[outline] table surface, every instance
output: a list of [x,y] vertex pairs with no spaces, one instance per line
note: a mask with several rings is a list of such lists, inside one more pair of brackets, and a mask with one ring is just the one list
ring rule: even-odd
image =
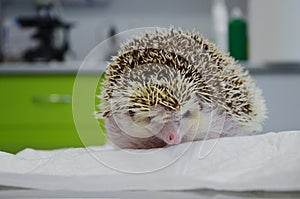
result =
[[300,198],[300,192],[232,192],[224,191],[204,190],[182,191],[138,191],[106,192],[85,192],[65,191],[61,190],[57,191],[35,190],[27,189],[20,189],[12,187],[0,187],[0,199],[17,199],[40,198],[44,199],[49,198],[57,199],[70,198],[132,198],[130,199],[141,198],[149,199],[155,198],[159,199],[160,198],[164,199],[169,198],[201,199],[218,198],[232,198],[236,199],[251,198],[263,199],[266,198],[270,199],[283,198],[287,199],[292,198]]

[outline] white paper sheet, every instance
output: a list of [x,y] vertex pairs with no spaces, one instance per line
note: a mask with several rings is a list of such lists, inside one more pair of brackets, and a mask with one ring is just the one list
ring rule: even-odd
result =
[[0,154],[0,185],[53,190],[112,191],[131,190],[178,190],[207,189],[241,191],[251,190],[284,191],[300,190],[300,131],[272,133],[261,135],[240,137],[222,138],[218,140],[200,141],[192,143],[186,143],[162,149],[140,150],[115,150],[109,146],[84,149],[66,149],[50,151],[40,151],[28,149],[14,155],[2,152]]

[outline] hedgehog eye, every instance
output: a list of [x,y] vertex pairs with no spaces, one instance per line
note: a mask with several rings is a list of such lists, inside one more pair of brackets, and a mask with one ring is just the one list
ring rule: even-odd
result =
[[130,117],[134,117],[135,113],[134,111],[129,110],[128,113]]
[[185,112],[182,116],[183,117],[190,117],[191,116],[191,112],[189,110]]
[[149,117],[145,117],[144,120],[145,122],[150,123],[151,121],[154,117],[155,116],[147,116]]
[[153,116],[149,116],[147,117],[148,121],[150,121],[155,117]]

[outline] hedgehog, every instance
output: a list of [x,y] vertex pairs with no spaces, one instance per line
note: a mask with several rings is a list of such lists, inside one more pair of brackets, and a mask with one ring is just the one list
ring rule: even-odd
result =
[[106,69],[106,77],[101,87],[99,110],[96,114],[96,118],[104,118],[108,137],[112,144],[119,148],[140,149],[158,148],[192,141],[232,136],[252,135],[261,131],[263,122],[266,117],[266,107],[262,92],[251,77],[248,71],[244,68],[233,58],[229,54],[218,49],[216,45],[205,39],[196,32],[191,32],[173,28],[167,29],[158,28],[154,31],[148,31],[138,36],[134,36],[120,47],[117,55],[113,56]]

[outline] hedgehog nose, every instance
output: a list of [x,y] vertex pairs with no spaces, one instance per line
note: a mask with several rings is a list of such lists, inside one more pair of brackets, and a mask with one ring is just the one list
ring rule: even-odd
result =
[[180,143],[180,136],[176,133],[170,133],[168,137],[168,144],[176,144]]
[[170,134],[169,135],[169,141],[171,142],[175,139],[175,135],[172,133]]

